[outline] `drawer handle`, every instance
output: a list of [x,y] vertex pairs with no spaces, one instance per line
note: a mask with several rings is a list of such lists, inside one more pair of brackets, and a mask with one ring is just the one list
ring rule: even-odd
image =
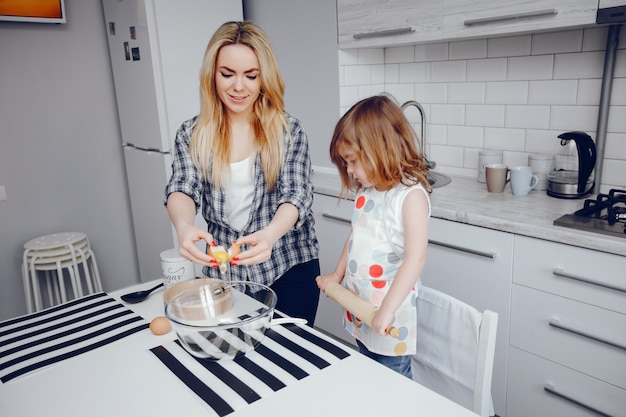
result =
[[323,217],[331,219],[336,220],[347,223],[351,224],[351,220],[345,218],[340,216],[335,215],[330,213],[324,212],[322,215]]
[[624,350],[626,350],[626,346],[619,344],[620,343],[610,341],[590,334],[573,328],[565,325],[561,324],[559,320],[550,320],[549,325],[558,329],[572,333],[601,343]]
[[413,27],[405,27],[399,28],[394,29],[360,33],[354,34],[353,37],[355,39],[359,39],[374,38],[388,36],[393,36],[411,33],[416,31]]
[[555,396],[565,400],[576,405],[594,413],[600,416],[608,417],[612,417],[611,415],[603,412],[594,407],[592,407],[582,402],[571,397],[561,393],[557,391],[553,385],[548,384],[544,386],[544,391]]
[[496,258],[497,254],[493,252],[485,252],[454,245],[433,240],[427,240],[430,244],[455,250],[492,259]]
[[168,151],[162,151],[161,149],[155,148],[149,148],[136,145],[135,145],[131,143],[123,143],[123,147],[139,150],[139,151],[143,151],[157,153],[166,155],[171,153]]
[[557,9],[545,9],[541,10],[519,13],[515,13],[507,15],[502,15],[482,18],[470,19],[464,21],[464,25],[467,26],[504,21],[509,20],[513,20],[525,18],[546,16],[559,14]]
[[626,289],[621,287],[616,286],[604,283],[597,282],[590,279],[567,273],[563,270],[559,268],[553,269],[553,275],[582,282],[613,290],[614,290],[626,293]]

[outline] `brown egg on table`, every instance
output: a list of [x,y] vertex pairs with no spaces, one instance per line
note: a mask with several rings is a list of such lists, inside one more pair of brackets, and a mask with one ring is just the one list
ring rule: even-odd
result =
[[167,333],[171,330],[171,325],[166,317],[160,316],[153,319],[150,324],[149,328],[153,334],[158,335],[163,335]]

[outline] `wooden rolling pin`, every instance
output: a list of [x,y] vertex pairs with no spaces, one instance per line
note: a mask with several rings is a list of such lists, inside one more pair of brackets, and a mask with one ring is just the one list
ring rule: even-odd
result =
[[[357,317],[364,323],[371,327],[372,319],[377,309],[374,305],[354,294],[339,284],[332,282],[327,284],[325,291],[325,294],[344,308]],[[399,330],[391,325],[386,330],[386,334],[395,338],[399,338]]]

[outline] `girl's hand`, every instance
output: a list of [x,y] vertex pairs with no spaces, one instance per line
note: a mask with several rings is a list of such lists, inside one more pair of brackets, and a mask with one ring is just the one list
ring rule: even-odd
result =
[[378,309],[372,318],[372,329],[377,333],[382,336],[386,335],[386,330],[392,323],[395,317],[394,311],[387,312],[386,310]]
[[335,283],[340,284],[342,280],[342,277],[334,271],[332,273],[321,275],[317,277],[316,278],[316,282],[319,289],[324,292],[328,283],[334,282]]

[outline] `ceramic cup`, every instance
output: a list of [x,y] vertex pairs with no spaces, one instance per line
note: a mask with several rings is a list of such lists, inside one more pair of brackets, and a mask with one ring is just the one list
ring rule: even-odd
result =
[[195,277],[195,271],[194,264],[190,261],[180,256],[178,249],[168,249],[160,254],[161,265],[163,274],[164,286],[168,288],[180,282],[196,278]]
[[519,166],[510,168],[510,176],[511,188],[513,195],[520,196],[526,195],[534,188],[539,184],[539,178],[533,172],[532,167],[522,166]]
[[479,152],[478,173],[477,181],[482,183],[486,183],[485,170],[485,166],[488,164],[501,164],[503,161],[503,150],[485,149]]
[[499,193],[503,192],[506,184],[509,180],[509,171],[507,165],[503,164],[486,164],[485,167],[485,171],[486,183],[488,191],[492,193]]

